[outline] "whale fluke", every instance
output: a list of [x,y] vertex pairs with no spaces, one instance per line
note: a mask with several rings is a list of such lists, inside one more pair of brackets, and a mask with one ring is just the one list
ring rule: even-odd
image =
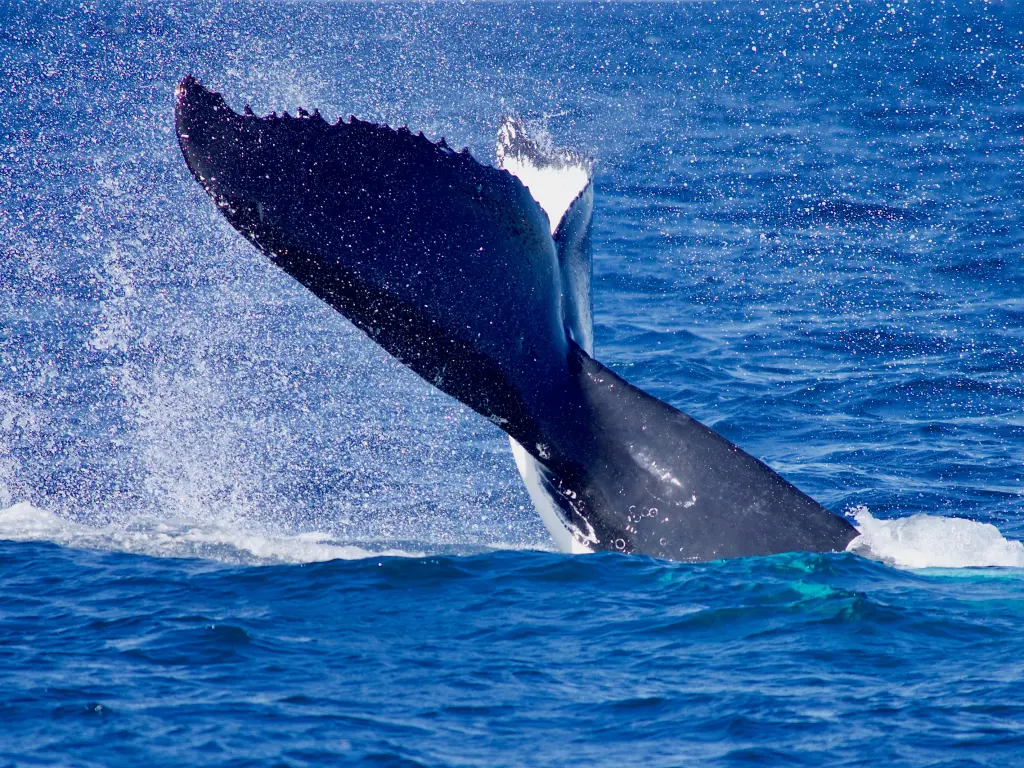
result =
[[[796,550],[841,551],[858,534],[850,523],[820,506],[762,463],[700,423],[624,381],[589,355],[578,313],[564,298],[574,279],[563,272],[555,224],[519,178],[417,134],[357,120],[330,125],[321,120],[239,116],[217,95],[187,76],[175,90],[176,132],[188,167],[231,224],[268,257],[423,378],[497,424],[546,470],[546,492],[556,496],[564,524],[580,547],[640,553],[677,560],[702,560]],[[581,219],[575,226],[578,237],[590,236]]]
[[[541,128],[527,125],[526,121],[514,116],[507,116],[500,122],[495,145],[496,166],[509,171],[524,184],[547,215],[555,246],[561,283],[561,300],[564,324],[571,338],[588,354],[593,355],[593,330],[591,296],[591,221],[593,206],[593,160],[578,153],[555,146],[549,135]],[[564,551],[574,553],[591,552],[591,547],[572,522],[576,515],[570,503],[571,498],[559,491],[562,482],[553,472],[531,456],[514,438],[509,437],[514,460],[534,506],[558,547]]]
[[562,286],[563,315],[571,337],[590,355],[593,351],[593,339],[591,297],[590,223],[593,206],[593,160],[574,151],[554,146],[548,136],[537,137],[522,119],[509,116],[503,119],[498,131],[495,150],[497,167],[507,170],[523,182],[533,197],[547,214],[557,253]]

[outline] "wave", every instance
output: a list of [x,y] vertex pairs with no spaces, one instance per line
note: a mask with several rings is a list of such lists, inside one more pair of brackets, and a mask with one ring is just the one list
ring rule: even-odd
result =
[[964,519],[917,514],[903,518],[884,520],[873,517],[865,506],[851,510],[861,535],[851,543],[848,551],[904,569],[1003,567],[1024,568],[1024,545],[1019,541],[1006,539],[994,525]]
[[392,548],[371,549],[335,541],[326,534],[314,532],[291,535],[272,534],[216,524],[175,526],[164,524],[121,526],[95,526],[70,520],[22,501],[0,511],[0,540],[46,542],[74,548],[108,550],[162,557],[202,558],[241,564],[266,565],[287,563],[296,564],[339,560],[352,560],[384,556],[403,557],[422,557],[426,553]]

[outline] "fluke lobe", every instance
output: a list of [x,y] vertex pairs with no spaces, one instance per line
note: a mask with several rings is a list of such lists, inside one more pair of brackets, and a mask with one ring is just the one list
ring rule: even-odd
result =
[[589,182],[564,214],[562,234],[518,177],[416,134],[352,119],[329,125],[318,113],[261,117],[236,113],[217,95],[187,76],[175,91],[176,132],[187,165],[230,223],[273,261],[427,381],[497,424],[524,450],[524,466],[536,468],[534,501],[545,495],[574,548],[639,553],[675,560],[702,560],[793,551],[841,551],[858,535],[851,523],[823,508],[765,465],[697,421],[631,385],[590,356],[588,221],[592,195]]

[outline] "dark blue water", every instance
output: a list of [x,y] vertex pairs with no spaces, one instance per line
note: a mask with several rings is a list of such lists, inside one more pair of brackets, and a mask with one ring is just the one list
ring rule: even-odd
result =
[[[0,0],[0,763],[14,765],[795,765],[1024,765],[1024,547],[1024,171],[1024,14],[1012,2],[622,4],[42,3]],[[172,133],[172,87],[187,72],[260,112],[301,106],[419,128],[490,161],[498,119],[509,111],[542,121],[555,139],[597,157],[594,294],[597,356],[629,379],[713,426],[833,509],[856,517],[864,532],[862,554],[794,555],[687,566],[608,554],[575,558],[553,553],[498,430],[418,380],[239,240],[187,174]]]

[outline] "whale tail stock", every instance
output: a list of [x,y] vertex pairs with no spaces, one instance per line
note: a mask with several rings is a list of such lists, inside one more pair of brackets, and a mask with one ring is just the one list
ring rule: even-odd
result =
[[547,492],[555,496],[566,528],[583,548],[636,552],[678,560],[701,560],[795,550],[842,551],[858,533],[845,519],[829,512],[764,465],[700,423],[622,380],[588,354],[567,293],[572,293],[572,271],[563,269],[567,251],[550,219],[519,178],[421,135],[355,120],[329,124],[316,113],[262,117],[237,113],[189,76],[176,88],[176,131],[187,166],[233,226],[277,264],[423,378],[497,424],[547,470]]
[[[505,117],[498,128],[495,148],[496,166],[510,172],[522,182],[547,215],[558,258],[563,322],[571,338],[588,354],[593,354],[593,334],[591,288],[591,222],[593,206],[593,160],[576,152],[555,146],[543,128],[532,128],[519,118]],[[592,551],[591,536],[583,535],[570,497],[561,491],[561,479],[531,455],[511,436],[510,444],[515,462],[533,504],[556,544],[563,552],[580,553]]]

